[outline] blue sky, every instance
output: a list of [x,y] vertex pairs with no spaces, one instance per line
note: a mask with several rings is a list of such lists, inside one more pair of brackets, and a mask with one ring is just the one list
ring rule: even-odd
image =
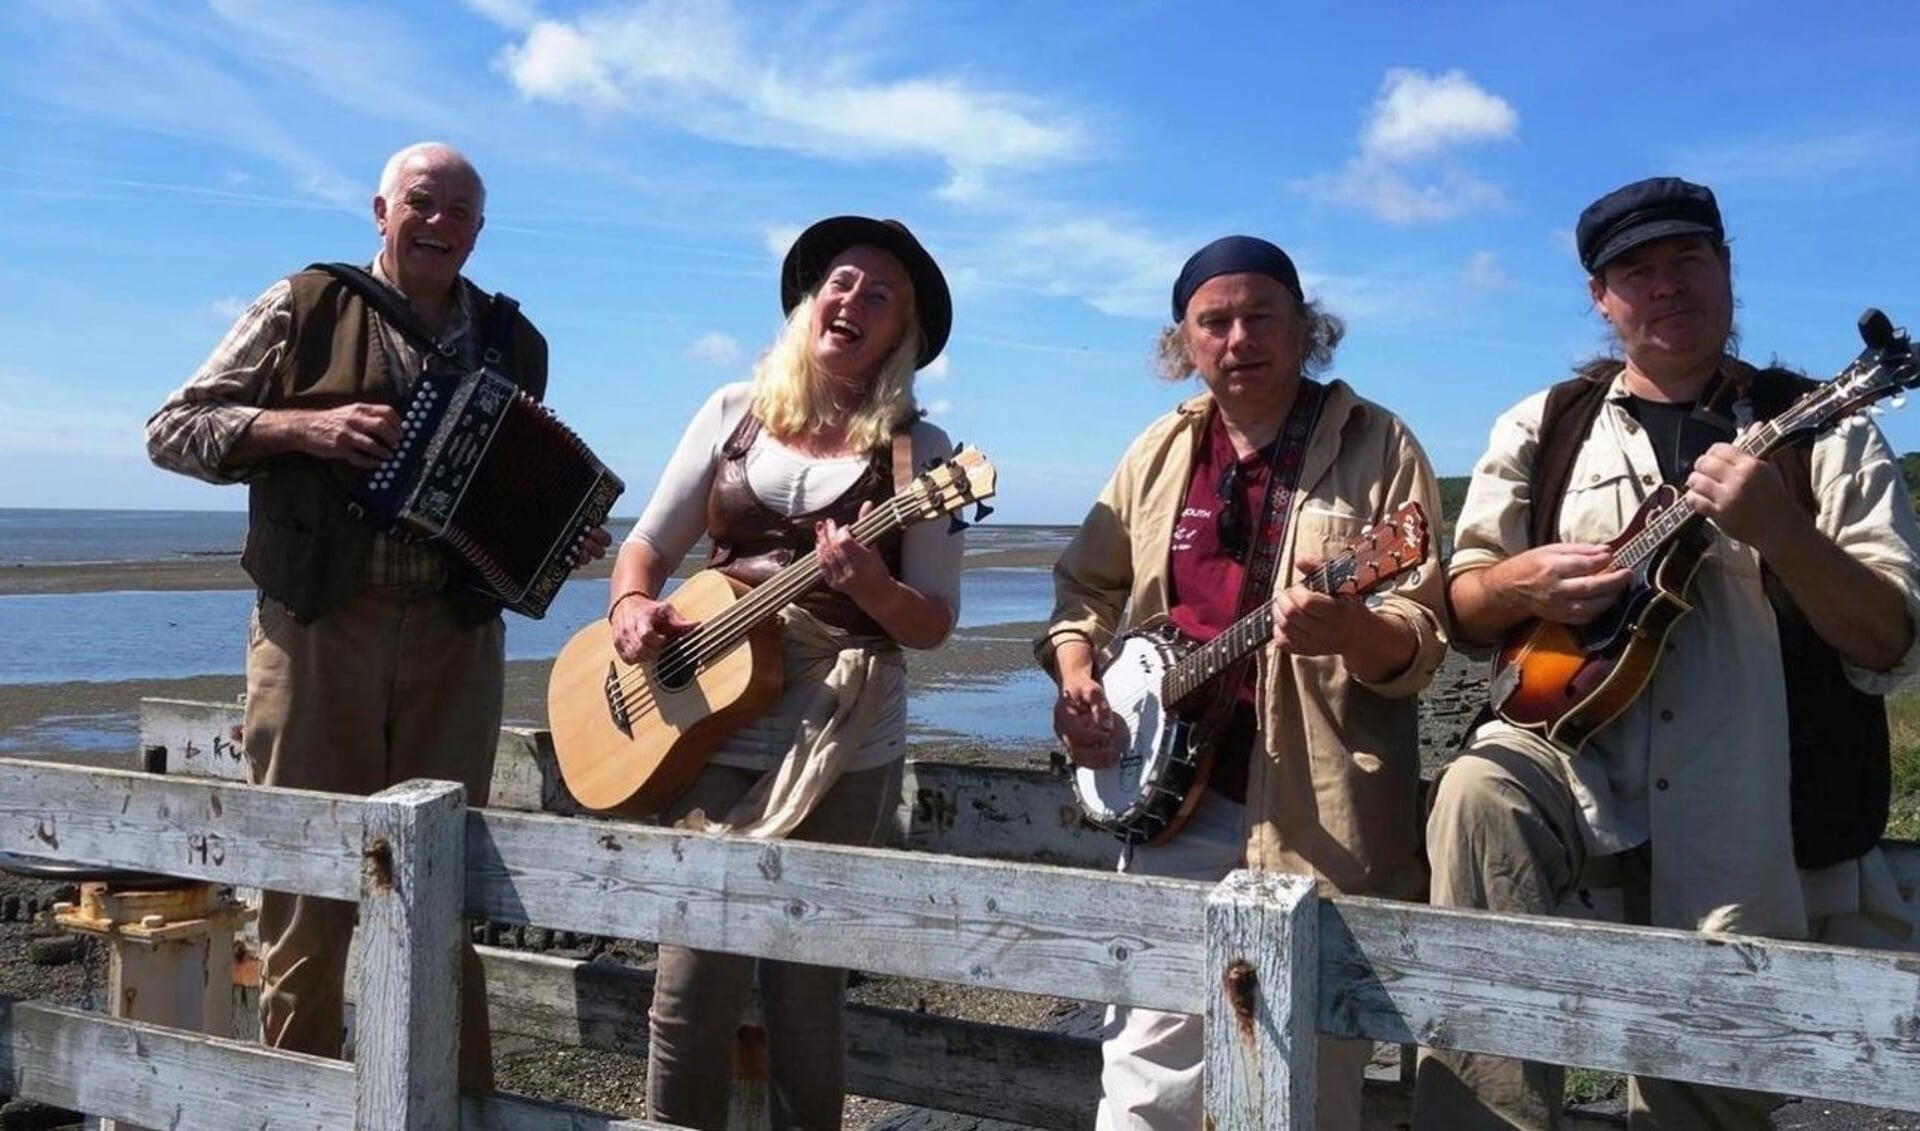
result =
[[[388,5],[332,0],[11,1],[0,16],[0,506],[240,509],[244,494],[158,472],[143,457],[143,419],[205,357],[240,308],[274,279],[313,260],[372,257],[371,193],[386,155],[412,140],[442,139],[467,151],[489,182],[488,222],[468,274],[518,297],[552,342],[551,403],[631,484],[619,513],[636,512],[687,418],[715,385],[742,377],[778,327],[777,256],[806,222],[843,211],[903,218],[941,260],[957,295],[954,338],[920,390],[936,421],[995,458],[1008,522],[1077,521],[1130,437],[1187,391],[1152,377],[1147,360],[1177,267],[1198,245],[1230,231],[1265,235],[1293,253],[1310,291],[1350,322],[1334,371],[1408,419],[1443,475],[1468,473],[1497,412],[1605,344],[1571,248],[1573,220],[1588,200],[1627,180],[1669,172],[1712,184],[1729,221],[1746,352],[1828,375],[1858,350],[1853,321],[1870,304],[1920,328],[1914,249],[1920,234],[1920,16],[1910,4],[1413,2],[750,3],[745,0],[438,0]],[[1920,449],[1913,413],[1882,418],[1897,450]]]

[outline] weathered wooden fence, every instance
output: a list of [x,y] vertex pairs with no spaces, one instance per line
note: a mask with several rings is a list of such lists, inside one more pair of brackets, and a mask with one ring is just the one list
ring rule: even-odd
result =
[[[1216,886],[1034,865],[874,850],[719,840],[622,823],[463,808],[453,787],[415,782],[369,800],[0,760],[0,849],[362,901],[362,1002],[357,1021],[361,1063],[354,1067],[29,1003],[12,1003],[0,1017],[0,1076],[16,1094],[158,1127],[653,1127],[503,1096],[455,1098],[450,1018],[459,916],[659,941],[972,985],[1206,1014],[1210,1114],[1218,1128],[1311,1127],[1313,1032],[1508,1054],[1920,1111],[1920,961],[1910,956],[1763,940],[1459,912],[1364,899],[1318,900],[1300,877],[1239,874]],[[591,973],[516,955],[517,970],[545,969],[514,993],[573,998],[574,1019],[547,1010],[552,1029],[601,1027]],[[463,899],[456,896],[449,861],[465,859]]]

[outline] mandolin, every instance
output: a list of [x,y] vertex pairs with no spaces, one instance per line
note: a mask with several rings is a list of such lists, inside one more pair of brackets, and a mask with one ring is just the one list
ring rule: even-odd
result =
[[[610,624],[602,618],[579,630],[562,649],[551,672],[548,693],[549,722],[561,777],[577,801],[589,809],[646,817],[660,812],[688,787],[721,741],[770,708],[783,686],[777,615],[823,580],[818,558],[810,552],[751,589],[716,570],[703,570],[683,582],[664,601],[699,627],[671,642],[653,662],[628,665],[615,652]],[[996,472],[979,451],[961,449],[849,526],[851,537],[868,546],[894,531],[980,503],[976,520],[990,512],[983,502],[995,493]]]
[[[1575,750],[1632,704],[1650,680],[1672,627],[1692,608],[1686,594],[1711,539],[1706,523],[1674,485],[1662,485],[1645,500],[1610,547],[1609,569],[1628,569],[1633,575],[1623,596],[1602,615],[1583,627],[1533,620],[1512,631],[1496,655],[1489,691],[1492,709],[1500,718]],[[1774,418],[1754,424],[1733,442],[1740,451],[1760,459],[1797,438],[1810,436],[1830,422],[1920,384],[1920,358],[1914,357],[1905,330],[1896,330],[1883,312],[1870,308],[1858,322],[1866,348],[1834,378],[1811,389]]]

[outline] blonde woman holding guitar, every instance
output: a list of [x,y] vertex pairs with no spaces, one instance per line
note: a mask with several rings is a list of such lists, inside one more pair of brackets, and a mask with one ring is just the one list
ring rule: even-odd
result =
[[[1061,685],[1054,725],[1079,771],[1082,808],[1132,842],[1125,804],[1109,787],[1150,720],[1172,715],[1194,724],[1196,764],[1179,772],[1184,811],[1153,817],[1148,842],[1123,849],[1120,868],[1131,873],[1214,880],[1242,866],[1314,874],[1330,893],[1414,894],[1418,888],[1415,800],[1418,772],[1416,696],[1445,654],[1436,539],[1387,537],[1394,516],[1438,515],[1437,482],[1421,449],[1400,420],[1340,382],[1312,379],[1331,359],[1343,326],[1305,296],[1286,252],[1264,240],[1234,235],[1211,243],[1191,257],[1173,287],[1173,323],[1161,335],[1162,372],[1172,380],[1198,375],[1205,389],[1150,426],[1134,441],[1055,569],[1056,605],[1037,654]],[[1202,1037],[1198,1017],[1135,1009],[1109,1012],[1098,1126],[1106,1131],[1188,1131],[1201,1125]],[[1198,687],[1163,704],[1121,689],[1137,629],[1152,625],[1173,652],[1258,629],[1247,654]],[[1365,1042],[1322,1041],[1316,1127],[1358,1129]],[[1399,582],[1371,607],[1335,578],[1334,559]],[[1388,541],[1414,551],[1389,563],[1359,564]]]
[[[666,812],[667,820],[746,835],[864,845],[876,842],[897,800],[905,734],[905,676],[899,649],[937,647],[957,620],[963,537],[942,520],[889,531],[869,544],[859,536],[921,467],[954,454],[946,434],[918,417],[913,374],[940,354],[952,323],[949,291],[936,263],[907,229],[895,222],[843,215],[809,226],[786,257],[780,281],[786,328],[757,366],[751,383],[725,386],[697,413],[615,564],[610,599],[612,643],[622,664],[645,665],[671,683],[676,641],[699,640],[700,619],[659,600],[674,569],[703,534],[712,540],[708,568],[748,595],[812,553],[820,583],[797,593],[779,615],[774,697],[763,713],[725,737]],[[756,967],[754,959],[662,946],[651,1018],[647,1093],[650,1118],[699,1129],[726,1127],[735,1032]],[[844,1096],[844,970],[768,961],[757,963],[766,1023],[771,1126],[838,1128]]]

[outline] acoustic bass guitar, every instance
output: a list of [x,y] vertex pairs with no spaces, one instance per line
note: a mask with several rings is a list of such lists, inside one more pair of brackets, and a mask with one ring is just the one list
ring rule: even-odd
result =
[[[1184,824],[1203,794],[1213,757],[1194,707],[1202,690],[1271,640],[1274,628],[1271,604],[1264,603],[1206,643],[1198,645],[1161,617],[1118,637],[1101,672],[1102,689],[1119,728],[1115,746],[1122,752],[1114,765],[1098,769],[1077,767],[1073,781],[1076,801],[1087,820],[1130,844],[1154,844],[1167,840]],[[1301,583],[1330,596],[1368,594],[1416,570],[1427,557],[1428,525],[1421,505],[1409,501],[1360,534]]]
[[[671,642],[654,661],[630,665],[616,655],[610,625],[603,619],[582,628],[570,639],[554,662],[548,690],[549,719],[560,775],[577,802],[590,809],[643,817],[657,814],[687,788],[722,740],[770,708],[783,686],[777,614],[823,581],[817,556],[810,551],[756,587],[747,588],[717,570],[702,570],[675,589],[665,601],[699,627]],[[995,493],[996,471],[979,451],[963,449],[921,475],[848,528],[853,538],[867,546],[893,531],[950,514],[957,530],[965,525],[954,512],[977,503],[976,521],[990,512],[983,502]]]
[[[1511,632],[1497,653],[1489,686],[1490,706],[1499,717],[1575,751],[1628,708],[1649,683],[1671,629],[1691,608],[1686,593],[1710,542],[1704,520],[1674,485],[1662,485],[1645,500],[1610,546],[1610,569],[1627,569],[1633,573],[1626,592],[1607,612],[1586,625],[1576,626],[1537,620],[1524,623]],[[1733,443],[1742,452],[1761,458],[1795,439],[1811,435],[1830,422],[1920,384],[1920,365],[1903,330],[1896,330],[1884,313],[1871,308],[1858,320],[1864,351],[1834,378],[1811,389],[1776,417],[1748,428]]]

